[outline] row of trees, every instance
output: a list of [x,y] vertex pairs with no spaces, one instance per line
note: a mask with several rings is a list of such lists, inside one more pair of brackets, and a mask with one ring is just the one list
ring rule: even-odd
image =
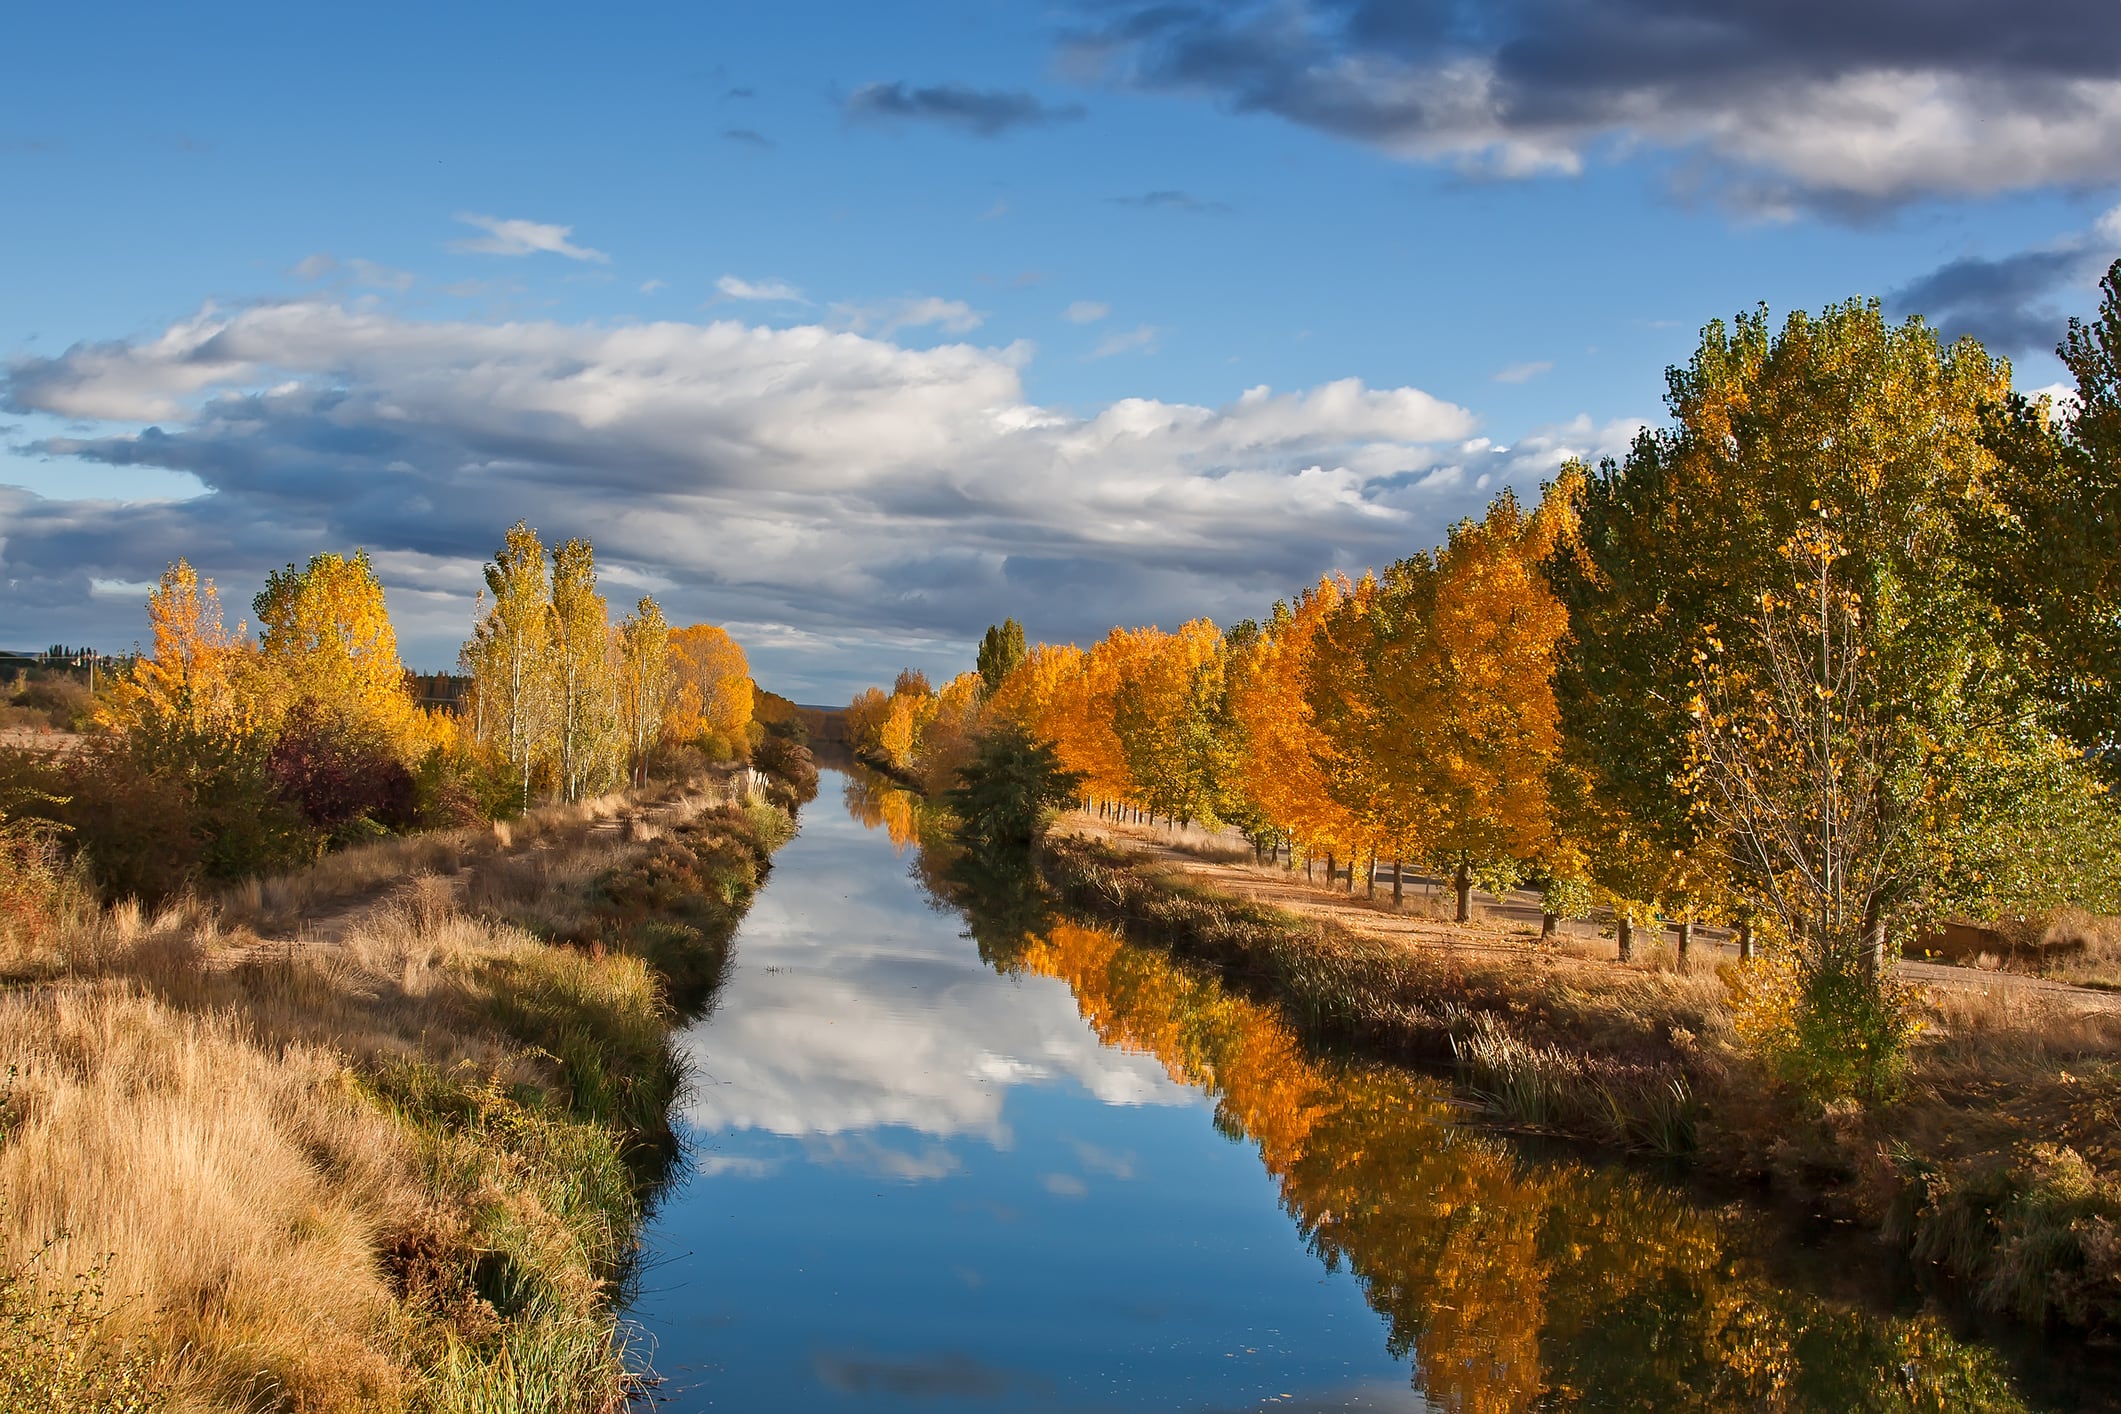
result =
[[478,621],[461,657],[473,685],[466,708],[473,739],[508,765],[523,805],[540,785],[564,799],[578,800],[626,780],[641,782],[657,749],[683,744],[719,760],[748,752],[754,692],[743,650],[721,629],[706,623],[672,631],[656,601],[645,595],[616,627],[597,585],[593,546],[585,539],[570,539],[548,554],[535,530],[518,521],[486,570]]
[[0,800],[49,816],[88,857],[108,893],[156,899],[196,882],[290,867],[334,846],[381,833],[477,822],[552,797],[574,801],[650,772],[745,756],[753,746],[753,687],[742,648],[711,624],[672,630],[651,598],[614,626],[598,587],[590,543],[570,539],[549,556],[534,532],[519,522],[488,569],[474,632],[463,654],[471,685],[455,705],[424,706],[401,659],[382,584],[366,554],[321,554],[273,573],[253,602],[257,623],[228,626],[214,586],[181,560],[169,567],[147,601],[152,643],[94,703],[93,731],[82,749],[61,755],[0,758]]
[[1793,1036],[1815,1021],[1835,1038],[1806,1064],[1858,1067],[1830,1084],[1869,1084],[1905,1026],[1880,963],[1897,938],[1944,913],[2019,914],[2069,902],[2121,908],[2121,819],[2106,789],[2121,772],[2115,713],[2121,643],[2121,264],[2114,267],[2097,322],[2073,326],[2061,351],[2078,381],[2075,399],[2030,401],[2011,392],[2008,367],[1968,339],[1945,347],[1921,320],[1889,325],[1875,303],[1851,302],[1771,327],[1765,310],[1707,328],[1692,361],[1668,374],[1670,422],[1641,435],[1623,459],[1565,467],[1530,508],[1507,492],[1437,548],[1358,579],[1329,576],[1255,623],[1116,630],[1088,649],[1038,644],[1011,661],[992,630],[980,666],[934,693],[916,674],[855,703],[856,746],[936,785],[963,764],[977,735],[1007,722],[1050,744],[1089,800],[1182,820],[1230,824],[1299,858],[1416,860],[1456,878],[1462,917],[1472,884],[1539,886],[1555,916],[1611,908],[1624,953],[1635,927],[1659,918],[1736,921],[1776,942],[1773,1009]]

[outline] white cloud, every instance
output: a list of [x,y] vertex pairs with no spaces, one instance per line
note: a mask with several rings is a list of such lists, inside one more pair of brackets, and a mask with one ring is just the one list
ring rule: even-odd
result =
[[1132,352],[1152,353],[1156,351],[1159,331],[1155,326],[1143,324],[1130,331],[1110,335],[1100,342],[1088,357],[1092,359],[1102,359]]
[[1534,361],[1514,364],[1500,370],[1493,375],[1493,381],[1508,384],[1517,384],[1524,383],[1551,371],[1554,365],[1551,361]]
[[640,284],[638,288],[639,292],[645,294],[654,293],[666,287],[666,282],[659,278],[652,278]]
[[716,281],[716,288],[724,298],[741,301],[807,303],[799,289],[788,282],[778,279],[768,279],[756,282],[725,274]]
[[932,297],[910,297],[867,304],[835,303],[832,311],[853,331],[887,337],[904,328],[938,326],[952,334],[970,333],[984,322],[985,316],[962,301]]
[[450,244],[450,249],[460,252],[516,257],[542,253],[557,254],[573,260],[608,264],[610,257],[601,251],[575,245],[570,240],[574,227],[517,219],[507,219],[471,213],[459,213],[456,220],[487,232],[484,236],[461,239]]
[[123,616],[88,592],[88,577],[139,583],[183,553],[242,599],[266,569],[320,548],[368,545],[384,572],[408,650],[423,665],[450,662],[469,621],[477,567],[507,522],[524,515],[550,535],[591,535],[618,596],[650,589],[678,616],[737,623],[768,673],[873,675],[906,660],[946,663],[1004,606],[1046,638],[1086,638],[1112,624],[1249,615],[1325,568],[1380,564],[1438,541],[1448,523],[1478,506],[1481,478],[1537,481],[1567,453],[1626,443],[1584,423],[1502,449],[1470,444],[1481,432],[1471,412],[1413,388],[1372,388],[1353,378],[1300,390],[1251,389],[1218,406],[1129,397],[1082,416],[1029,401],[1022,382],[1025,345],[915,348],[844,328],[671,321],[618,325],[419,319],[320,298],[201,312],[151,337],[14,361],[0,381],[0,406],[102,425],[39,444],[44,454],[190,473],[214,493],[183,503],[98,504],[0,492],[1,572],[15,587],[0,608],[0,632],[126,642],[139,635],[136,604]]
[[1062,314],[1063,319],[1071,323],[1080,324],[1094,323],[1107,317],[1111,311],[1107,303],[1084,300],[1077,300],[1068,305]]

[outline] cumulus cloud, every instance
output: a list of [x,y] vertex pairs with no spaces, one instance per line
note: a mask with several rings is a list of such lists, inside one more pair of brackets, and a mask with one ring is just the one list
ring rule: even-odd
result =
[[1102,302],[1083,300],[1077,300],[1068,305],[1062,314],[1063,319],[1073,324],[1085,324],[1097,322],[1107,317],[1111,311],[1109,305]]
[[1971,335],[1993,350],[2013,355],[2051,350],[2060,342],[2068,317],[2056,300],[2073,292],[2087,297],[2114,258],[2121,255],[2121,206],[2102,215],[2089,231],[2072,235],[2048,245],[1992,258],[1971,255],[1950,261],[1891,292],[1885,303],[1897,314],[1921,314],[1948,339]]
[[865,121],[919,121],[937,124],[980,137],[995,138],[1017,129],[1040,127],[1082,118],[1085,110],[1078,104],[1049,105],[1028,92],[1009,90],[985,90],[954,84],[915,88],[896,81],[868,83],[858,88],[844,100],[843,111],[850,119]]
[[716,289],[724,298],[743,301],[806,303],[799,288],[786,281],[773,278],[754,282],[732,275],[723,275],[716,281]]
[[1575,174],[1602,152],[1652,147],[1682,156],[1680,179],[1767,214],[1814,206],[1851,214],[1936,194],[1967,195],[2121,180],[2121,9],[2101,0],[2030,0],[2012,7],[1917,0],[1847,0],[1833,5],[1772,0],[1386,0],[1239,0],[1216,6],[1123,0],[1085,9],[1066,41],[1067,60],[1076,74],[1140,88],[1201,95],[1372,145],[1403,159],[1449,162],[1468,172],[1500,178]]
[[0,487],[0,636],[123,643],[140,634],[138,611],[91,595],[91,579],[140,583],[183,554],[243,598],[268,568],[323,547],[369,546],[387,580],[409,654],[422,665],[446,665],[467,628],[480,564],[507,523],[522,515],[551,535],[591,535],[613,586],[654,586],[675,617],[740,623],[768,679],[834,696],[905,661],[947,662],[1004,610],[1049,639],[1087,639],[1113,624],[1247,615],[1328,567],[1382,563],[1432,544],[1501,480],[1535,483],[1565,456],[1625,446],[1625,431],[1572,426],[1504,450],[1480,441],[1472,413],[1414,388],[1374,388],[1352,378],[1297,392],[1255,388],[1217,407],[1130,397],[1083,415],[1037,405],[1024,395],[1025,346],[905,348],[881,336],[811,324],[777,330],[729,320],[605,325],[408,318],[364,305],[314,299],[204,310],[152,336],[14,360],[0,380],[0,407],[87,424],[34,444],[30,454],[189,472],[208,489],[193,500],[122,503],[52,500]]
[[455,219],[486,232],[484,236],[464,238],[452,243],[450,248],[458,252],[517,257],[541,253],[557,254],[573,260],[595,263],[609,263],[610,257],[603,252],[571,243],[574,227],[467,213],[461,213]]

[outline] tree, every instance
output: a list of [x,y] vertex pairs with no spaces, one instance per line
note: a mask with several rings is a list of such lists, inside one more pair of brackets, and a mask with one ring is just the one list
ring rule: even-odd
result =
[[2042,692],[2056,706],[2058,723],[2109,784],[2121,786],[2121,260],[2103,277],[2100,312],[2090,324],[2072,318],[2058,353],[2076,380],[2076,396],[2058,404],[2013,393],[1992,412],[1985,439],[2001,465],[1993,498],[1969,498],[1958,506],[1962,528],[1977,548],[1973,558],[1981,587],[2001,612],[2010,647],[2037,673]]
[[1713,636],[1703,652],[1702,688],[1692,703],[1698,807],[1724,841],[1754,900],[1771,909],[1790,951],[1794,1044],[1788,1048],[1810,1089],[1876,1095],[1889,1081],[1911,1027],[1903,1003],[1883,980],[1885,914],[1920,871],[1919,810],[1895,775],[1907,770],[1909,746],[1876,682],[1879,641],[1860,600],[1833,572],[1843,552],[1831,526],[1822,524],[1793,537],[1786,550],[1795,584],[1763,593],[1751,630],[1753,652],[1726,656]]
[[533,771],[543,749],[552,712],[546,662],[553,636],[546,555],[537,533],[520,520],[507,533],[503,546],[483,573],[491,601],[462,654],[475,682],[482,727],[517,775],[520,789],[519,808],[529,807]]
[[240,624],[232,633],[226,628],[214,582],[201,582],[191,564],[181,558],[166,569],[147,601],[153,646],[151,653],[136,658],[129,673],[114,690],[110,706],[103,715],[106,723],[122,731],[150,722],[174,724],[192,730],[242,730],[251,726],[258,696],[245,687],[254,670],[254,653]]
[[[1587,478],[1577,547],[1548,561],[1556,593],[1570,612],[1570,637],[1558,681],[1566,767],[1579,777],[1568,797],[1599,818],[1574,818],[1569,834],[1588,848],[1590,873],[1625,911],[1653,901],[1677,912],[1728,891],[1727,852],[1694,810],[1688,756],[1699,652],[1714,640],[1760,667],[1764,644],[1734,631],[1756,614],[1762,593],[1786,588],[1791,539],[1824,517],[1838,539],[1837,575],[1863,608],[1875,651],[1880,720],[1933,747],[1902,784],[1940,802],[1952,797],[1942,778],[1984,749],[2017,756],[2036,744],[2022,677],[1998,649],[1991,609],[1975,586],[1957,508],[1989,498],[1996,465],[1983,443],[1984,408],[2006,395],[2009,372],[1968,339],[1946,349],[1919,319],[1888,326],[1876,303],[1850,302],[1770,328],[1766,310],[1707,327],[1691,361],[1667,373],[1671,426],[1642,433],[1622,463],[1606,462]],[[1914,903],[1923,890],[1911,880],[1894,907]]]
[[393,748],[407,746],[414,710],[381,583],[364,550],[348,558],[331,552],[313,556],[301,570],[291,564],[269,575],[264,589],[253,601],[260,628],[259,650],[266,666],[279,680],[289,705],[306,701],[351,727],[378,735]]
[[563,800],[578,801],[613,777],[621,740],[617,730],[608,609],[604,597],[597,593],[593,546],[586,539],[571,538],[553,554],[551,586],[551,657],[549,662],[553,699],[554,751]]
[[1037,740],[1015,723],[1005,723],[982,735],[971,758],[957,773],[957,784],[943,795],[944,802],[959,821],[961,835],[989,845],[1023,845],[1031,843],[1053,811],[1072,802],[1081,784],[1080,778],[1062,768],[1052,744]]
[[747,750],[754,707],[753,686],[744,652],[725,630],[710,624],[696,624],[670,633],[671,694],[664,732],[673,740],[693,743],[711,755],[740,756]]
[[672,683],[670,633],[662,611],[652,597],[644,596],[617,630],[615,645],[619,718],[629,754],[632,781],[638,786],[644,782],[648,756],[661,734]]
[[1026,652],[1024,631],[1020,623],[1011,617],[998,626],[990,626],[983,637],[977,656],[977,670],[986,691],[990,695],[999,689],[1003,682],[1024,660]]

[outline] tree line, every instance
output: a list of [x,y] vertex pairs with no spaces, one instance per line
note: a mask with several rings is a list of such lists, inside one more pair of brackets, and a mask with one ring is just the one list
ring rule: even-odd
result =
[[1000,728],[1043,742],[1092,807],[1239,828],[1260,847],[1354,871],[1380,859],[1418,862],[1455,880],[1462,919],[1471,888],[1537,887],[1552,918],[1610,909],[1622,955],[1652,920],[1729,922],[1764,944],[1755,1000],[1798,1064],[1829,1089],[1877,1085],[1907,1035],[1908,1009],[1882,964],[1891,951],[1944,915],[2017,916],[2067,904],[2121,910],[2121,816],[2108,791],[2121,772],[2121,261],[2091,322],[2073,322],[2059,351],[2077,382],[2073,398],[2029,398],[2011,391],[2009,366],[1969,338],[1947,345],[1920,318],[1891,324],[1875,302],[1852,301],[1772,324],[1765,308],[1707,327],[1689,363],[1668,371],[1667,423],[1644,431],[1623,457],[1563,466],[1532,505],[1506,491],[1437,546],[1360,577],[1328,575],[1253,620],[1114,630],[1092,645],[1025,644],[1013,621],[989,631],[977,668],[935,689],[915,672],[850,704],[850,738],[860,750],[943,791]]
[[195,883],[293,867],[331,848],[392,832],[471,824],[516,813],[544,800],[575,801],[625,784],[761,754],[786,767],[788,726],[772,731],[754,719],[755,689],[742,648],[714,624],[672,628],[650,596],[614,624],[587,539],[571,538],[549,552],[531,527],[517,522],[488,566],[461,662],[467,681],[452,703],[428,704],[424,681],[403,665],[383,586],[367,553],[323,553],[270,574],[252,604],[256,622],[228,625],[215,587],[182,559],[169,566],[147,600],[151,642],[93,704],[92,731],[74,752],[0,756],[0,809],[58,824],[109,894],[158,899]]

